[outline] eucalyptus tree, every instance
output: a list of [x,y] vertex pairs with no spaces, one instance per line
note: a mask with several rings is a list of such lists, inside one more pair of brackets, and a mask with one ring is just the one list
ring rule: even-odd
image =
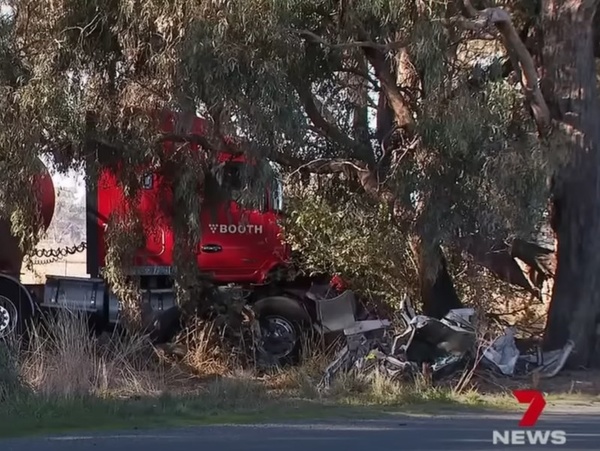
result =
[[[199,237],[199,186],[209,186],[216,168],[215,153],[227,147],[272,160],[295,173],[331,174],[348,188],[387,208],[390,227],[402,234],[416,257],[422,297],[428,312],[438,316],[460,303],[447,270],[444,252],[466,252],[501,276],[534,292],[535,288],[520,269],[505,243],[530,233],[542,217],[548,196],[544,181],[553,168],[537,138],[548,117],[529,55],[509,14],[502,9],[477,10],[467,1],[345,0],[51,0],[11,0],[1,21],[0,169],[5,176],[3,215],[11,218],[14,231],[28,247],[37,239],[36,213],[24,188],[34,171],[37,156],[45,150],[64,168],[87,160],[89,172],[101,165],[88,157],[99,148],[107,149],[127,164],[121,179],[134,196],[138,182],[132,169],[141,164],[159,164],[174,183],[178,259],[177,278],[183,296],[194,299],[199,274],[188,255]],[[164,154],[161,136],[148,111],[180,110],[176,132],[167,138],[186,142],[189,115],[199,112],[211,120],[207,136],[198,139],[205,152]],[[109,279],[125,293],[134,290],[122,276],[139,225],[134,217],[112,226]],[[243,202],[257,202],[257,188]],[[261,177],[250,173],[255,188],[260,187]],[[489,253],[494,243],[501,243],[499,252]],[[322,193],[332,203],[342,199]],[[234,133],[236,142],[223,138]]]
[[557,152],[565,152],[566,160],[552,178],[553,224],[558,240],[558,265],[545,338],[548,347],[553,348],[564,345],[567,339],[572,339],[576,347],[571,363],[578,366],[598,366],[600,362],[600,342],[598,335],[600,320],[600,305],[598,243],[598,219],[600,215],[598,184],[600,177],[600,138],[597,124],[600,107],[597,85],[598,76],[596,59],[598,28],[598,0],[578,0],[567,2],[543,0],[538,17],[544,40],[541,55],[543,72],[542,89],[550,107],[553,129],[549,135]]

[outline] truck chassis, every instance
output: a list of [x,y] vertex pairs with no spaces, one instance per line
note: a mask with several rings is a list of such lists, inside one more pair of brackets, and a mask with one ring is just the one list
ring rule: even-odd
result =
[[[119,325],[122,317],[121,302],[102,278],[69,277],[65,276],[48,276],[44,285],[25,285],[12,276],[0,273],[0,339],[15,334],[24,334],[29,324],[43,313],[61,310],[86,314],[97,331],[109,330]],[[239,296],[242,291],[260,325],[261,335],[260,350],[271,360],[283,365],[298,362],[301,345],[301,335],[314,330],[319,321],[314,297],[309,294],[315,288],[339,294],[338,290],[330,286],[325,277],[313,278],[306,277],[287,284],[268,284],[250,289],[230,284],[216,286],[223,296]],[[180,315],[173,289],[165,286],[159,287],[148,283],[151,279],[146,278],[142,293],[142,307],[151,317],[151,323],[160,327],[147,331],[155,343],[167,342],[176,334]]]

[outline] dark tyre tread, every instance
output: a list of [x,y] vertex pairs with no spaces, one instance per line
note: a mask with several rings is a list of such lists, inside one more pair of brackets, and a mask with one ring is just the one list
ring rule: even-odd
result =
[[259,321],[260,322],[271,316],[277,316],[289,321],[294,328],[297,340],[292,351],[286,356],[278,359],[277,365],[282,366],[295,365],[300,362],[302,351],[302,338],[304,333],[310,326],[310,318],[306,312],[298,302],[288,297],[276,296],[262,299],[254,304],[253,309]]

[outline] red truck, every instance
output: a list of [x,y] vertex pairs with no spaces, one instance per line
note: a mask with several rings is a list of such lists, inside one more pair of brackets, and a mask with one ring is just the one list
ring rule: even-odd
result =
[[[137,254],[129,273],[140,276],[144,302],[150,307],[156,320],[163,328],[157,340],[168,340],[173,333],[170,327],[164,328],[165,321],[176,321],[179,311],[175,301],[171,274],[174,238],[169,216],[170,203],[169,192],[159,171],[140,171],[142,187],[133,205],[126,201],[114,169],[105,169],[95,179],[89,177],[87,183],[87,277],[48,276],[45,285],[23,286],[18,278],[22,257],[13,249],[0,268],[0,337],[22,329],[39,310],[67,308],[88,313],[101,328],[117,325],[120,319],[120,304],[101,274],[106,255],[106,225],[111,214],[126,206],[140,210],[145,232],[145,246]],[[290,250],[281,235],[278,219],[283,209],[283,189],[281,181],[268,161],[248,162],[244,155],[223,152],[218,156],[223,181],[233,192],[243,189],[241,173],[250,165],[260,165],[270,176],[261,205],[255,209],[243,209],[234,200],[201,209],[201,240],[195,252],[199,266],[224,293],[244,293],[259,319],[263,337],[262,349],[273,357],[285,361],[297,357],[300,330],[316,321],[315,304],[306,293],[314,282],[329,284],[328,278],[317,281],[305,278],[286,282],[277,277],[290,261]],[[37,181],[40,205],[45,225],[49,224],[54,212],[54,188],[49,173],[42,171]],[[176,114],[163,115],[161,128],[164,134],[172,134],[175,126]],[[205,135],[205,121],[197,116],[187,138]],[[0,240],[16,241],[0,228]],[[95,159],[103,159],[102,152],[96,151]],[[190,143],[192,149],[200,150],[199,146]],[[166,149],[175,143],[165,142]]]

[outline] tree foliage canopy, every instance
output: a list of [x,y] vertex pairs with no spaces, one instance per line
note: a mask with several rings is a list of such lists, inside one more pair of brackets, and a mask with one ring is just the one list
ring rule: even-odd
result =
[[[35,217],[29,197],[21,195],[34,170],[39,152],[49,152],[63,168],[83,162],[91,144],[111,149],[127,164],[123,181],[135,194],[136,180],[132,173],[136,165],[174,160],[177,164],[174,175],[181,253],[198,237],[198,183],[203,184],[215,169],[214,151],[228,146],[222,136],[235,133],[243,151],[274,160],[295,174],[333,174],[334,183],[318,191],[319,198],[343,212],[335,183],[369,200],[359,207],[348,204],[357,213],[369,203],[385,204],[388,214],[372,220],[397,229],[408,238],[415,235],[427,243],[456,244],[460,238],[474,233],[500,240],[531,233],[542,217],[547,198],[545,183],[551,163],[537,142],[535,125],[527,109],[520,78],[504,69],[516,60],[500,43],[501,36],[492,24],[466,15],[461,2],[425,0],[411,2],[396,0],[145,0],[14,0],[6,2],[13,9],[0,20],[0,168],[7,182],[2,193],[3,215],[12,215],[15,231],[28,243],[35,241]],[[211,120],[210,132],[202,144],[207,153],[197,157],[184,151],[165,156],[157,128],[147,112],[165,109],[182,111],[176,135],[186,136],[186,113],[200,112]],[[514,1],[516,22],[526,15],[527,2]]]

